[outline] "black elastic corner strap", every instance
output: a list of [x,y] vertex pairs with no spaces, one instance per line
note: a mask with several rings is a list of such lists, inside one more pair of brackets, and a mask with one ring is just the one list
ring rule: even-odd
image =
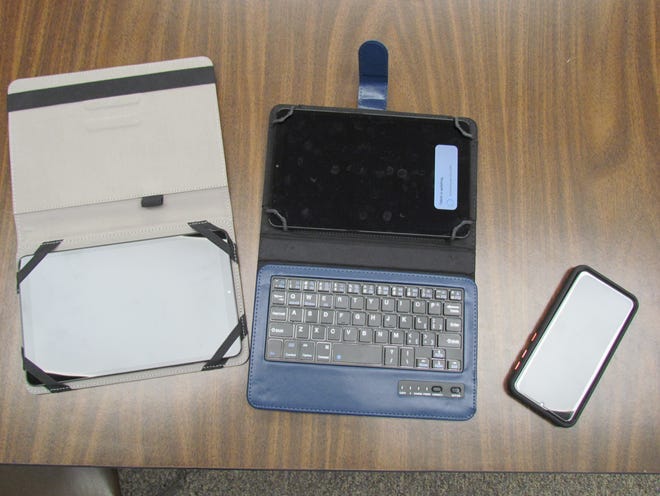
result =
[[232,331],[218,349],[211,359],[207,361],[202,370],[209,370],[223,367],[228,359],[224,357],[227,352],[236,340],[237,339],[243,339],[247,334],[247,324],[245,315],[243,314],[239,319],[237,324]]
[[238,258],[235,245],[226,231],[214,225],[207,221],[197,221],[188,223],[190,227],[207,238],[207,239],[227,253],[231,259],[238,263]]
[[466,130],[462,121],[460,121],[458,117],[454,117],[454,124],[455,126],[462,135],[467,138],[472,139],[473,135],[469,132],[469,128]]
[[9,112],[89,100],[178,88],[215,83],[214,66],[199,67],[105,80],[7,94],[7,108]]
[[49,391],[53,393],[67,391],[72,389],[67,385],[57,381],[28,359],[23,354],[23,369],[29,374],[42,383]]
[[[282,225],[277,227],[281,227],[284,231],[288,231],[288,226],[286,218],[281,214],[280,214],[278,210],[270,208],[266,208],[265,211],[267,214],[271,214],[278,218]],[[270,225],[273,225],[272,221]]]
[[45,256],[56,248],[63,240],[53,240],[41,244],[32,257],[17,273],[17,289],[19,288],[21,283],[27,276],[41,261]]

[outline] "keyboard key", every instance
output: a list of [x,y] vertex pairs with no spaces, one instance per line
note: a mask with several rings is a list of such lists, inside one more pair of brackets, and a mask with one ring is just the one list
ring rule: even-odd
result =
[[398,327],[401,329],[411,329],[412,327],[412,317],[409,315],[401,315],[399,318]]
[[290,308],[288,312],[288,320],[291,322],[302,322],[303,318],[303,313],[302,309],[296,308]]
[[271,358],[281,358],[283,351],[283,341],[279,339],[268,339],[266,347],[266,357]]
[[293,325],[289,323],[283,323],[275,322],[270,324],[268,333],[269,337],[293,337]]
[[383,317],[383,327],[389,328],[393,328],[397,327],[397,316],[394,314],[388,314]]
[[302,294],[299,292],[289,292],[287,296],[287,304],[290,306],[301,306],[302,302]]
[[288,289],[291,290],[301,290],[301,281],[299,280],[289,280],[288,285]]
[[422,332],[422,346],[429,347],[435,347],[436,345],[436,334],[431,332]]
[[440,333],[438,341],[438,346],[446,348],[460,348],[462,344],[462,338],[460,334],[452,333]]
[[449,296],[450,299],[452,300],[459,301],[463,300],[463,292],[460,290],[451,290]]
[[332,295],[328,294],[324,294],[320,296],[319,305],[322,308],[327,308],[329,309],[333,308],[333,303],[334,299]]
[[342,332],[341,328],[332,326],[327,329],[328,340],[335,341],[340,341],[341,339]]
[[302,284],[302,287],[303,291],[316,291],[316,281],[312,280],[304,280]]
[[350,309],[353,310],[360,310],[364,309],[364,298],[360,296],[355,298],[355,296],[350,298]]
[[305,324],[299,324],[295,326],[295,337],[298,339],[309,339],[310,329],[309,330],[309,325]]
[[305,293],[303,299],[303,306],[305,307],[312,308],[316,308],[318,304],[318,296],[317,294]]
[[312,310],[306,310],[305,313],[305,322],[312,323],[318,323],[319,321],[319,310],[314,309]]
[[338,293],[345,293],[346,291],[346,284],[342,282],[337,282],[333,283],[333,292]]
[[416,367],[419,368],[423,368],[428,369],[430,366],[429,359],[427,358],[419,358],[417,359],[416,360]]
[[285,292],[277,291],[273,291],[271,294],[271,304],[274,305],[285,305],[286,303],[286,294]]
[[282,307],[271,307],[269,311],[269,320],[274,321],[286,321],[287,317],[287,312],[286,308]]
[[446,362],[446,366],[447,370],[456,371],[460,371],[461,369],[461,362],[457,360],[447,360]]
[[444,304],[444,312],[445,316],[461,316],[462,312],[462,307],[460,303],[448,302]]
[[348,309],[349,307],[349,298],[346,296],[342,295],[339,295],[335,296],[335,301],[334,305],[336,309]]
[[420,295],[422,298],[429,299],[433,298],[434,293],[432,289],[430,288],[422,288],[420,291]]
[[367,295],[374,295],[375,293],[375,285],[373,284],[364,284],[362,288],[362,294]]
[[390,294],[390,287],[386,285],[377,285],[376,290],[376,294],[380,296],[389,296]]
[[431,301],[428,305],[428,311],[429,315],[441,315],[443,310],[443,304],[440,302],[435,301]]
[[399,330],[395,330],[390,332],[390,340],[391,344],[404,344],[404,332]]
[[376,330],[374,336],[375,342],[378,343],[385,344],[389,343],[389,331],[380,329],[382,330]]
[[375,314],[371,313],[369,314],[368,315],[368,326],[371,327],[380,327],[382,324],[382,315],[380,314]]
[[348,283],[347,288],[347,292],[350,294],[360,294],[361,292],[361,284],[352,283]]
[[316,344],[316,362],[330,362],[331,348],[331,344],[326,342],[320,342]]
[[343,340],[347,342],[356,342],[357,340],[357,331],[355,328],[351,327],[347,327],[343,329]]
[[446,366],[445,361],[444,359],[433,359],[432,362],[432,368],[434,369],[441,370],[445,370]]
[[299,341],[293,340],[286,340],[284,343],[284,350],[283,355],[285,359],[295,359],[298,357],[298,353]]
[[424,317],[419,316],[415,317],[415,329],[420,330],[427,330],[428,328],[428,324],[429,320],[428,317]]
[[324,326],[320,326],[314,325],[312,326],[311,327],[311,338],[314,340],[325,340],[326,338],[326,327]]
[[446,358],[446,353],[444,349],[434,349],[432,352],[432,357],[435,359],[442,359]]
[[315,346],[313,342],[305,341],[300,342],[299,356],[301,360],[310,361],[314,359],[315,353]]
[[381,310],[384,312],[394,312],[395,310],[395,300],[391,298],[383,298],[381,301]]
[[337,311],[336,314],[336,323],[339,325],[346,325],[351,324],[351,313],[346,311]]
[[363,343],[371,343],[373,340],[373,330],[371,329],[361,329],[359,335],[359,341]]
[[365,301],[366,303],[366,310],[369,311],[379,311],[380,301],[378,298],[374,297],[367,297]]
[[387,367],[399,367],[399,353],[397,347],[385,346],[384,349],[384,365]]
[[356,345],[341,343],[334,343],[332,346],[332,360],[336,362],[356,364],[361,364],[382,365],[382,347],[377,345]]
[[412,331],[407,333],[406,342],[407,345],[414,346],[419,346],[420,344],[420,333],[415,331]]
[[319,281],[318,284],[318,291],[326,293],[331,291],[332,289],[332,283],[329,281]]
[[408,367],[412,368],[414,365],[414,348],[400,348],[400,367]]
[[414,301],[413,302],[413,313],[416,314],[425,314],[427,311],[426,306],[426,302],[422,300],[416,300]]
[[397,303],[397,312],[402,313],[409,313],[411,310],[411,304],[410,300],[398,300]]
[[356,326],[362,326],[366,325],[366,314],[363,312],[356,312],[352,314],[352,324]]
[[330,324],[334,323],[334,311],[322,310],[320,313],[320,323],[325,324]]
[[444,319],[440,317],[431,317],[430,322],[430,330],[435,331],[442,331],[444,328]]
[[448,299],[448,290],[446,289],[437,289],[435,292],[435,299],[440,300],[444,300]]
[[272,288],[275,289],[286,289],[286,279],[282,278],[273,278],[272,281]]
[[446,321],[446,330],[449,332],[462,332],[462,323],[461,319],[453,318],[447,318]]

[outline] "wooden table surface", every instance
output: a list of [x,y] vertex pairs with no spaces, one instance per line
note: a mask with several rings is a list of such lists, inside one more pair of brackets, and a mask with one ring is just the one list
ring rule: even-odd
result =
[[[20,332],[15,284],[15,233],[12,214],[5,98],[1,104],[0,239],[0,463],[243,468],[660,472],[659,307],[660,172],[657,31],[658,3],[652,0],[404,1],[330,0],[214,1],[4,1],[0,7],[0,80],[3,90],[16,78],[202,55],[215,62],[221,119],[247,310],[252,313],[268,111],[277,103],[356,107],[357,49],[364,40],[377,39],[388,45],[390,57],[389,110],[467,116],[479,123],[479,144],[477,281],[479,296],[478,414],[467,423],[288,413],[254,410],[245,402],[248,366],[35,397],[26,391],[20,360]],[[638,296],[639,311],[577,426],[569,429],[554,427],[506,395],[505,377],[568,268],[583,263],[591,265]]]

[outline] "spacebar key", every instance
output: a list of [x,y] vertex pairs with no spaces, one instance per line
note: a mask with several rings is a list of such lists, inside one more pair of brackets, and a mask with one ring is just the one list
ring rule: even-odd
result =
[[370,365],[382,365],[383,361],[383,350],[381,346],[377,345],[355,345],[340,343],[334,343],[332,349],[332,361],[335,363],[340,363]]

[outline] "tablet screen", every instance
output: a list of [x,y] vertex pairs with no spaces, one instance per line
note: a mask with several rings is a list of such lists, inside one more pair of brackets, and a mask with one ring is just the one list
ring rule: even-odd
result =
[[[231,264],[228,254],[203,237],[189,236],[169,237],[48,253],[20,284],[20,297],[25,356],[47,373],[66,376],[89,377],[209,360],[238,323]],[[226,356],[235,356],[241,349],[237,339]],[[23,257],[20,265],[27,263],[31,257]]]
[[[283,107],[276,114],[271,128],[269,170],[272,186],[270,199],[271,223],[277,227],[375,232],[450,237],[453,229],[471,217],[471,185],[472,138],[465,135],[452,118],[385,113],[364,113],[353,111]],[[469,130],[469,124],[460,122],[464,130]]]

